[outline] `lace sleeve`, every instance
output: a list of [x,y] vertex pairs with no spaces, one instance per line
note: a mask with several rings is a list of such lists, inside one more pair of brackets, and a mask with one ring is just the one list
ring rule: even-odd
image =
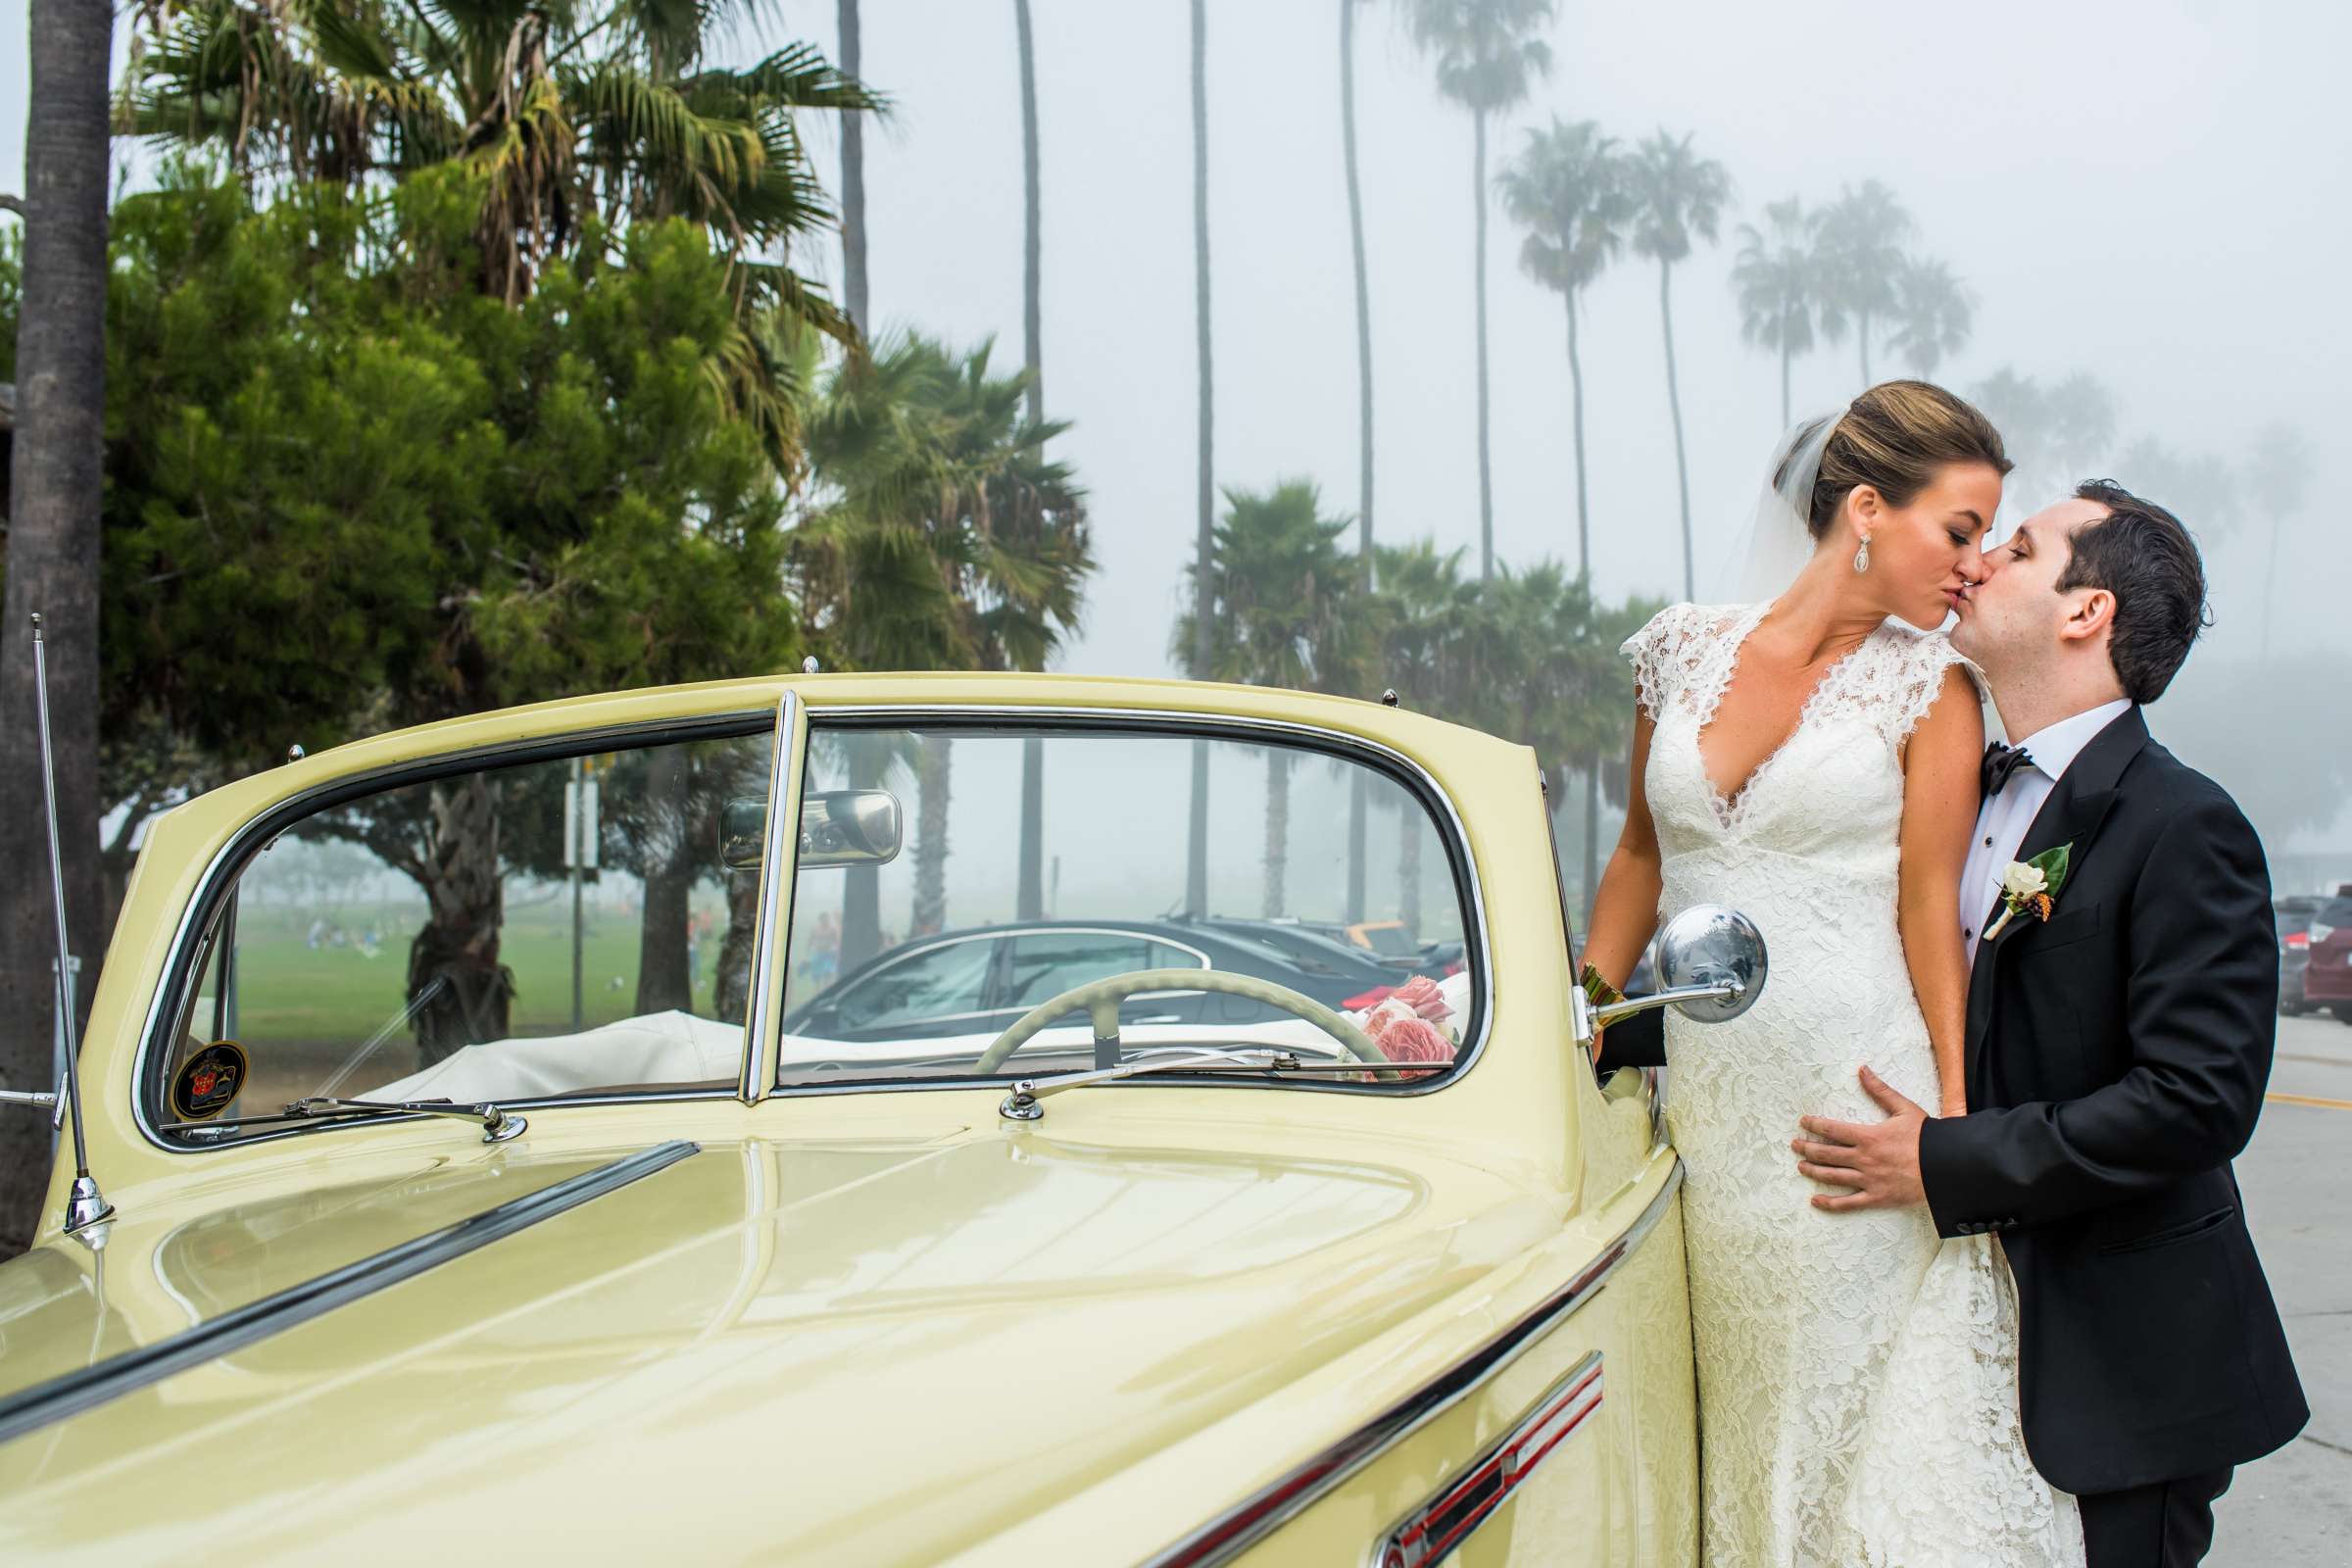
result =
[[1680,688],[1692,657],[1691,606],[1678,605],[1663,609],[1638,632],[1622,644],[1620,652],[1633,665],[1638,705],[1654,722],[1660,717],[1665,702]]
[[1940,633],[1916,636],[1901,662],[1891,700],[1885,709],[1887,739],[1899,755],[1909,737],[1942,692],[1947,672],[1956,665],[1968,673],[1973,688],[1982,699],[1984,688],[1983,672]]

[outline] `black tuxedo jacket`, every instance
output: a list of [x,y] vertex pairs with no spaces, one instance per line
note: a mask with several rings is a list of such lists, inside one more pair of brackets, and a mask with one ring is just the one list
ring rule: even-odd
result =
[[2023,1435],[2038,1470],[2057,1487],[2078,1494],[2109,1492],[2244,1463],[2290,1441],[2309,1417],[2280,1323],[2248,1233],[2230,1162],[2252,1136],[2273,1058],[2278,966],[2267,866],[2256,834],[2225,791],[2154,744],[2136,708],[2118,717],[2077,757],[2031,826],[2017,858],[2072,844],[2072,863],[2048,921],[2021,916],[1976,955],[1968,1002],[1967,1116],[1928,1120],[1919,1149],[1926,1195],[1940,1235],[1998,1232],[2018,1284]]

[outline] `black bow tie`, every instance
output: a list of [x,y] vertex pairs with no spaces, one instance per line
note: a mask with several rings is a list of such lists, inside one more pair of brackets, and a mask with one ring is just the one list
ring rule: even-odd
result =
[[1988,744],[1981,763],[1981,786],[1984,797],[1988,799],[1998,794],[2019,768],[2034,763],[2026,749],[2010,747],[1997,741]]

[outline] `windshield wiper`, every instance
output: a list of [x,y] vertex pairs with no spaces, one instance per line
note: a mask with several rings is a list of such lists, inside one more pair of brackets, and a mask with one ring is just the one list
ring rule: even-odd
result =
[[1155,1054],[1110,1067],[1045,1078],[1016,1080],[999,1107],[1000,1115],[1009,1120],[1034,1121],[1043,1118],[1042,1099],[1069,1090],[1159,1072],[1214,1073],[1219,1072],[1270,1072],[1288,1074],[1343,1073],[1389,1077],[1403,1071],[1446,1069],[1451,1063],[1424,1062],[1391,1063],[1307,1063],[1292,1052],[1271,1048],[1197,1047],[1194,1054]]
[[339,1099],[331,1097],[310,1097],[291,1102],[279,1113],[198,1122],[167,1122],[160,1125],[160,1131],[185,1133],[309,1121],[318,1126],[337,1125],[373,1116],[404,1115],[444,1115],[469,1120],[482,1126],[484,1143],[503,1143],[526,1131],[527,1119],[488,1102],[455,1102],[445,1099],[389,1102]]

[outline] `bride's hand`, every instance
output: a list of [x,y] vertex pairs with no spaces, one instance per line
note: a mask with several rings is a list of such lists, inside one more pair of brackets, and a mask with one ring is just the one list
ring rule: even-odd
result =
[[1954,1117],[1968,1114],[1964,1096],[1946,1096],[1942,1100],[1938,1113],[1940,1117]]

